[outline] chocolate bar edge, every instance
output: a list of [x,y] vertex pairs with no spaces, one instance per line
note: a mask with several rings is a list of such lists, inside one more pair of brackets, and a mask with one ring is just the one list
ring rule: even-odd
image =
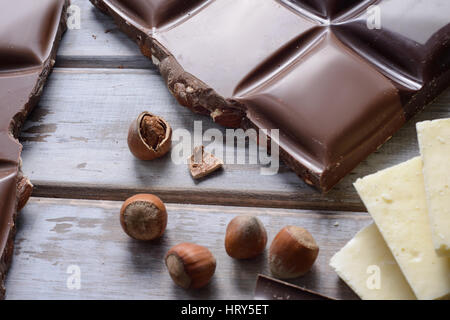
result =
[[[54,41],[52,50],[48,58],[44,63],[37,83],[27,102],[22,110],[14,117],[10,126],[10,131],[13,137],[17,140],[20,131],[27,117],[38,103],[44,86],[47,79],[51,73],[54,65],[58,48],[63,35],[67,29],[67,10],[70,4],[70,0],[65,0],[64,6],[62,11],[58,30]],[[10,228],[7,242],[0,259],[0,300],[4,299],[6,294],[5,283],[7,274],[13,258],[14,246],[14,241],[16,233],[16,220],[19,212],[25,205],[31,195],[32,187],[31,182],[22,173],[20,164],[17,171],[16,210],[13,215],[13,223]]]

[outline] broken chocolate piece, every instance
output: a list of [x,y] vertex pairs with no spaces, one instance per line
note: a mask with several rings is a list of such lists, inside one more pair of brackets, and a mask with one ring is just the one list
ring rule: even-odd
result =
[[335,300],[334,298],[328,297],[316,292],[285,282],[266,276],[262,275],[258,275],[255,291],[254,295],[256,300]]
[[219,159],[212,154],[204,151],[204,146],[198,146],[194,148],[194,154],[190,157],[189,162],[189,167],[191,174],[194,179],[199,179],[204,177],[219,169],[223,167],[223,161]]
[[[328,191],[359,163],[391,137],[406,121],[430,102],[450,84],[450,2],[446,0],[351,0],[347,1],[329,0],[217,0],[185,1],[135,0],[132,7],[129,0],[90,0],[101,10],[115,19],[121,29],[137,42],[143,54],[157,64],[171,92],[181,104],[201,114],[210,114],[214,121],[226,126],[247,128],[280,129],[280,153],[283,160],[305,181],[323,191]],[[382,21],[378,27],[374,22]]]
[[22,147],[16,138],[20,129],[28,114],[36,104],[42,91],[44,83],[54,64],[57,46],[62,35],[66,28],[66,10],[69,4],[69,0],[16,0],[14,1],[2,1],[2,6],[0,24],[0,299],[4,297],[5,290],[3,284],[12,257],[15,231],[15,218],[17,213],[26,203],[32,191],[32,184],[20,173],[20,155]]

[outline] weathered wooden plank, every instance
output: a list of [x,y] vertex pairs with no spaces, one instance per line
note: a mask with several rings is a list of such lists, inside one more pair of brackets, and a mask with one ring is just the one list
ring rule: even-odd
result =
[[110,18],[103,14],[97,9],[87,0],[71,0],[72,4],[78,6],[80,10],[80,29],[70,29],[66,32],[58,52],[57,62],[56,66],[75,67],[109,67],[113,68],[117,67],[134,68],[153,68],[152,63],[141,54],[137,46],[126,36],[120,31]]
[[[315,208],[363,211],[363,207],[352,185],[356,178],[404,161],[418,154],[415,125],[416,121],[446,117],[450,117],[450,90],[402,129],[384,146],[360,165],[327,195],[322,195],[305,184],[285,166],[281,166],[279,174],[272,176],[261,176],[260,165],[226,165],[224,170],[200,182],[195,182],[191,177],[186,166],[173,164],[170,156],[150,162],[137,161],[129,152],[126,141],[127,131],[130,122],[142,111],[146,109],[167,119],[174,129],[185,129],[193,132],[194,121],[202,121],[204,130],[212,128],[225,132],[223,128],[213,123],[209,118],[192,114],[189,110],[180,107],[167,90],[160,76],[152,70],[84,69],[56,69],[49,81],[39,106],[25,125],[22,140],[24,144],[23,159],[23,169],[36,185],[35,196],[120,200],[136,192],[154,192],[168,202],[300,208]],[[233,151],[225,146],[225,153]]]
[[[7,279],[7,299],[195,299],[252,299],[257,273],[269,274],[266,255],[252,260],[239,262],[228,257],[223,244],[226,225],[234,216],[245,213],[258,215],[267,228],[270,242],[279,230],[286,225],[298,225],[307,228],[315,237],[320,247],[319,257],[312,271],[302,278],[297,279],[292,282],[338,298],[356,298],[350,289],[342,282],[328,265],[329,258],[338,250],[359,230],[370,223],[371,219],[364,213],[344,213],[252,208],[182,205],[168,205],[169,220],[167,230],[163,238],[155,243],[143,243],[132,240],[122,232],[118,217],[121,203],[98,201],[34,198],[22,212],[18,221],[18,230],[14,260]],[[199,291],[186,291],[175,286],[165,269],[163,258],[168,249],[175,244],[186,241],[206,245],[217,258],[217,270],[211,284]],[[70,265],[79,266],[81,273],[81,290],[69,290],[66,284],[68,277],[67,270]]]

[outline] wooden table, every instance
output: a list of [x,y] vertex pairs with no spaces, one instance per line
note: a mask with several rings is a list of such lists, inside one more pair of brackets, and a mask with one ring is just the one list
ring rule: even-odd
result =
[[[167,119],[174,129],[184,128],[192,132],[194,120],[202,121],[204,130],[211,128],[223,129],[208,118],[196,115],[178,105],[167,89],[157,71],[130,40],[116,28],[110,19],[97,11],[85,0],[73,0],[81,9],[81,30],[68,30],[59,51],[56,67],[48,82],[39,105],[25,125],[21,138],[24,145],[23,170],[35,185],[34,197],[20,214],[14,259],[7,280],[7,299],[197,299],[252,299],[257,272],[269,274],[265,256],[249,261],[234,261],[226,255],[223,244],[226,225],[236,215],[246,213],[258,214],[267,227],[270,241],[283,226],[291,224],[306,227],[315,237],[321,248],[318,260],[310,273],[292,282],[337,298],[356,298],[353,293],[328,266],[329,258],[371,220],[352,186],[355,179],[418,155],[415,122],[424,120],[450,117],[450,89],[422,113],[411,121],[378,151],[361,164],[328,194],[322,195],[302,182],[296,175],[283,165],[276,176],[261,176],[258,165],[226,165],[222,172],[198,183],[192,180],[186,166],[174,164],[169,157],[150,162],[135,160],[127,148],[126,139],[128,125],[141,111],[148,110]],[[133,241],[123,233],[119,224],[118,213],[122,201],[129,196],[141,192],[155,193],[168,203],[169,221],[167,232],[159,242],[150,244]],[[218,267],[212,283],[200,291],[186,291],[174,286],[165,268],[162,258],[170,246],[185,241],[195,242],[209,247],[217,257]],[[67,282],[73,265],[80,269],[81,289],[68,289]]]

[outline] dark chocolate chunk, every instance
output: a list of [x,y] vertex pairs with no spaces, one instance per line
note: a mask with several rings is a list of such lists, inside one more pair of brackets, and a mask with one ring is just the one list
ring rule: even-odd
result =
[[[199,113],[208,114],[217,122],[225,126],[249,128],[280,129],[281,158],[305,181],[323,191],[328,191],[360,162],[384,143],[413,115],[450,85],[450,2],[446,0],[352,0],[348,1],[328,0],[233,0],[175,1],[135,0],[133,10],[126,9],[126,0],[90,0],[100,9],[113,17],[122,29],[137,42],[142,52],[156,63],[170,90],[181,104]],[[374,14],[380,26],[370,24]]]
[[32,185],[20,172],[20,155],[22,147],[16,138],[19,130],[29,112],[37,102],[40,95],[45,81],[54,63],[57,45],[66,27],[66,11],[69,1],[61,0],[17,0],[2,2],[0,25],[0,299],[4,296],[4,290],[3,283],[12,257],[15,228],[15,218],[18,210],[25,205],[31,193]]
[[292,284],[262,275],[258,275],[254,296],[258,300],[335,300],[334,298],[328,297],[316,292],[303,288],[296,286]]

